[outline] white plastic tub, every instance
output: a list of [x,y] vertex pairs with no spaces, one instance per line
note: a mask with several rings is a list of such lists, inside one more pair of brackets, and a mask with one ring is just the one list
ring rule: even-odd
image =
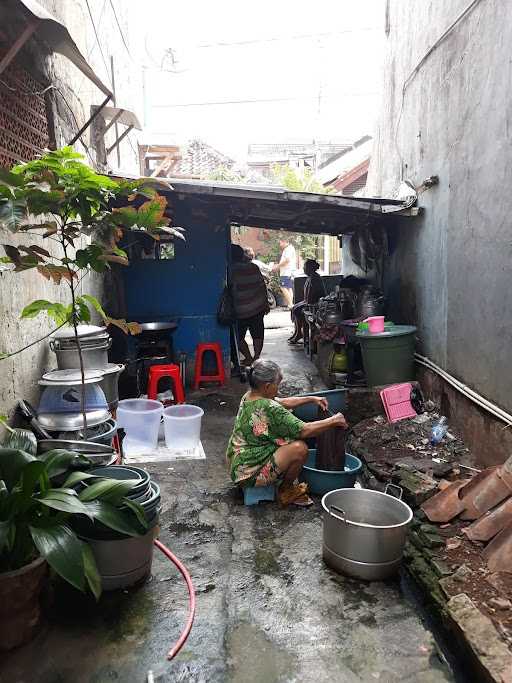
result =
[[193,450],[199,445],[200,439],[202,418],[205,412],[200,408],[192,405],[175,405],[164,409],[163,414],[166,446],[171,449],[176,450]]
[[146,399],[127,399],[119,402],[117,410],[117,425],[125,430],[126,436],[123,445],[123,449],[126,454],[136,454],[156,451],[157,447],[159,427],[163,410],[162,404],[158,401]]

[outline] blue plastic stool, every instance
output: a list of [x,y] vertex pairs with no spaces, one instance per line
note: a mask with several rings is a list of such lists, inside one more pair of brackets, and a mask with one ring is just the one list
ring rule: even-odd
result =
[[276,496],[276,488],[273,484],[268,486],[248,487],[243,487],[244,503],[247,506],[254,505],[262,501],[274,501]]

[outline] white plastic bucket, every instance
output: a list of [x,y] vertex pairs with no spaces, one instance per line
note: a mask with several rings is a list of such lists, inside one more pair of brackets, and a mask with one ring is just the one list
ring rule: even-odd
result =
[[166,446],[171,449],[176,450],[194,450],[200,442],[201,426],[202,419],[204,412],[201,408],[191,405],[175,405],[164,409],[163,414]]
[[156,451],[157,447],[159,427],[163,409],[162,404],[158,401],[146,399],[127,399],[119,402],[117,410],[117,425],[125,430],[126,436],[123,445],[123,449],[126,454],[135,454]]

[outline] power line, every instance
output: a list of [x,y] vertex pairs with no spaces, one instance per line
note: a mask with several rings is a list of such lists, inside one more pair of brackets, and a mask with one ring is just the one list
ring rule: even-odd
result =
[[121,28],[113,2],[113,0],[110,0],[110,5],[112,9],[118,29],[122,39],[123,43],[130,58],[131,59],[133,58],[132,57],[123,32]]
[[[178,108],[195,107],[212,106],[233,105],[263,103],[286,102],[313,100],[318,100],[318,95],[300,96],[276,98],[262,98],[234,100],[213,101],[199,102],[180,103],[162,104],[152,104],[153,108]],[[346,97],[365,97],[380,94],[376,91],[362,93],[345,93],[338,95],[324,95],[321,99],[330,99],[341,100]]]
[[109,74],[109,69],[102,49],[97,30],[93,17],[89,3],[89,0],[86,0],[86,3],[88,11],[93,28],[96,39],[101,55],[105,68],[107,75]]
[[374,27],[362,27],[357,29],[349,29],[333,32],[323,32],[307,34],[298,34],[290,36],[280,36],[268,38],[246,40],[242,41],[207,43],[199,43],[191,47],[200,48],[243,46],[265,43],[276,42],[283,42],[293,40],[302,40],[339,36],[337,35],[365,32],[371,32],[380,31],[380,28]]

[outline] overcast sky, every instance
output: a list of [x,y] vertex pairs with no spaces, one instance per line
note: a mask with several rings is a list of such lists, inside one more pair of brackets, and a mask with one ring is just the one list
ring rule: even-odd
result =
[[143,113],[148,138],[155,142],[182,143],[193,137],[200,137],[223,152],[242,160],[250,143],[304,141],[351,142],[365,134],[372,134],[380,102],[382,51],[384,40],[384,0],[343,0],[321,1],[261,0],[256,3],[226,0],[175,3],[168,0],[147,0],[138,5],[137,28],[140,57],[145,64],[146,101]]

